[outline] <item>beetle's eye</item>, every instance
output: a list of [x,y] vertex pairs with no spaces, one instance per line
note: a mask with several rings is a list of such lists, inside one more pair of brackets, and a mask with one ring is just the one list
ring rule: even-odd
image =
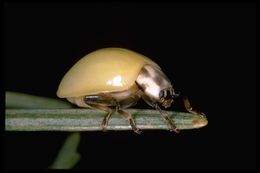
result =
[[172,99],[172,94],[170,90],[161,90],[159,94],[160,99],[161,98],[168,99]]
[[166,90],[165,100],[166,99],[172,99],[172,95],[170,91],[171,90]]
[[164,97],[164,90],[161,90],[159,94],[159,97],[162,98]]

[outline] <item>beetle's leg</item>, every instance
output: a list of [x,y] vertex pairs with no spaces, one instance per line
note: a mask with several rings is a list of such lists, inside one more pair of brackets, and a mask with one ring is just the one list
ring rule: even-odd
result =
[[136,134],[141,134],[141,130],[137,128],[133,118],[131,114],[127,112],[120,109],[119,108],[118,113],[122,115],[128,119],[131,126],[134,132],[138,133]]
[[110,108],[103,105],[90,103],[89,105],[92,107],[95,107],[96,108],[104,111],[107,112],[107,113],[104,118],[101,125],[102,126],[102,130],[105,131],[106,131],[106,130],[108,123],[109,120],[111,116],[114,111],[114,110]]
[[179,131],[178,131],[176,126],[173,121],[168,115],[166,112],[164,112],[156,103],[155,107],[160,113],[160,114],[165,121],[171,126],[171,130],[169,131],[175,131],[173,132],[179,133]]
[[167,114],[167,113],[162,110],[159,106],[159,105],[155,103],[155,102],[145,95],[142,96],[142,97],[145,102],[160,112],[161,117],[163,118],[166,123],[170,125],[171,129],[171,131],[173,131],[177,133],[179,133],[179,132],[176,127],[176,126],[173,121]]
[[[141,97],[141,90],[139,93],[139,91],[137,92],[126,99],[122,100],[119,102],[120,106],[120,108],[125,108],[130,107],[136,104],[137,102]],[[127,112],[122,110],[123,109],[118,109],[117,112],[122,115],[128,119],[131,126],[134,132],[135,132],[139,134],[141,133],[141,130],[137,128],[135,123],[133,119],[131,114]]]
[[192,108],[189,101],[187,97],[185,97],[183,98],[184,104],[184,105],[187,111],[193,114],[201,115],[203,116],[206,115],[202,112],[196,110],[192,110],[194,109]]
[[93,95],[85,96],[84,98],[84,102],[88,105],[90,106],[104,111],[107,112],[107,113],[104,118],[101,125],[104,132],[105,130],[106,132],[106,128],[108,124],[108,122],[111,116],[114,111],[113,109],[108,107],[109,106],[116,106],[117,109],[118,107],[118,103],[112,98],[107,95],[103,94],[101,95]]

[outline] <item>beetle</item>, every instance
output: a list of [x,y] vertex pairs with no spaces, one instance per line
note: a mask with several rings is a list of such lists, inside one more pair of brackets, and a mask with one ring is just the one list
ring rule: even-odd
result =
[[[65,75],[61,81],[57,91],[57,96],[60,98],[65,98],[70,102],[80,107],[95,108],[107,112],[101,124],[103,130],[105,131],[109,120],[113,112],[116,111],[123,116],[127,118],[134,132],[140,134],[141,130],[137,128],[131,114],[124,110],[124,109],[135,105],[141,98],[149,105],[159,111],[161,116],[169,125],[172,131],[178,132],[178,131],[174,123],[164,111],[159,107],[162,106],[166,108],[170,107],[174,100],[178,96],[175,92],[171,83],[167,76],[164,74],[159,65],[147,57],[136,52],[123,48],[111,47],[113,48],[104,48],[91,52],[79,60]],[[187,98],[184,98],[184,105],[189,112],[197,114],[197,112],[192,109]]]

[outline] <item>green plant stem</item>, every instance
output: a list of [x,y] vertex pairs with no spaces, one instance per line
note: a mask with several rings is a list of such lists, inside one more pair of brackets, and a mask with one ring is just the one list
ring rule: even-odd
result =
[[76,132],[71,134],[67,137],[67,138],[65,142],[61,148],[55,160],[51,166],[50,168],[55,169],[69,169],[73,168],[80,159],[80,155],[77,151],[80,141],[80,134]]
[[[87,109],[6,109],[5,130],[10,131],[98,131],[102,130],[101,123],[105,115],[105,112],[97,110]],[[170,128],[162,119],[159,112],[155,110],[127,109],[128,112],[132,114],[136,122],[137,126],[141,129],[162,129],[166,130]],[[202,127],[207,125],[207,120],[205,116],[191,114],[189,113],[166,111],[175,123],[178,129],[182,130],[185,129],[194,129]],[[107,130],[131,130],[131,127],[126,119],[122,117],[116,113],[114,113],[111,118],[108,125]]]

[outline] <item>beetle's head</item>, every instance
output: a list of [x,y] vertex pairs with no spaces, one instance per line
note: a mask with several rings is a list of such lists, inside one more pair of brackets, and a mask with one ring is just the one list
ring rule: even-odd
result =
[[179,94],[175,94],[173,88],[171,87],[172,88],[167,88],[160,91],[159,94],[159,102],[162,106],[166,108],[170,107],[173,102],[175,98],[179,96]]

